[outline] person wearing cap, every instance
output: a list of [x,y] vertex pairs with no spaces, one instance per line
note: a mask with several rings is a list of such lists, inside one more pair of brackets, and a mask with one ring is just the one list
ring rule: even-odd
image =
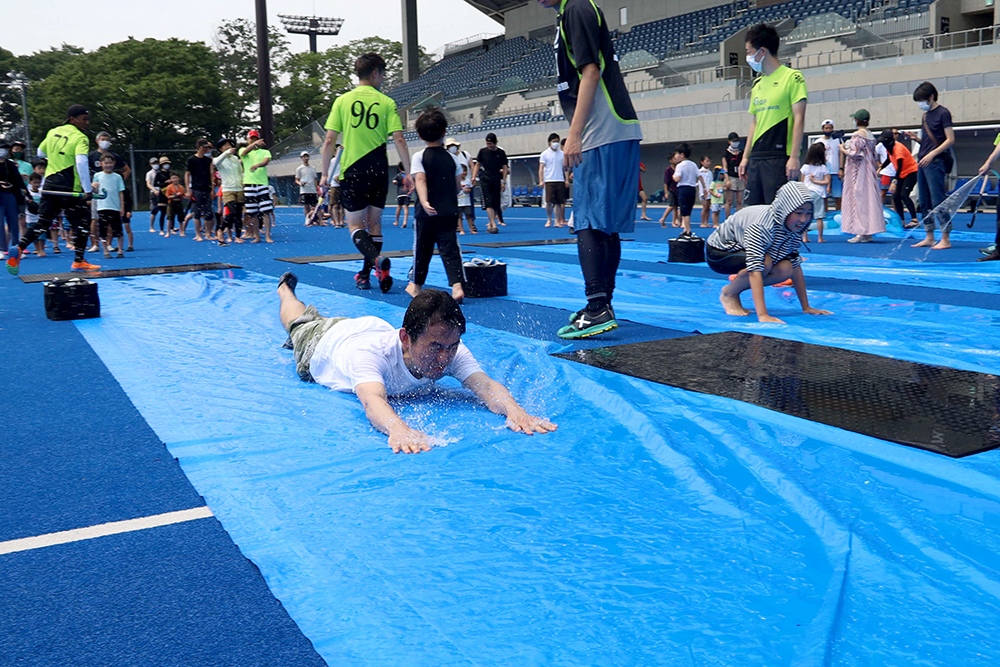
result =
[[170,180],[172,175],[170,171],[171,163],[169,157],[162,155],[159,159],[159,165],[154,180],[154,186],[157,198],[157,208],[160,218],[159,224],[161,236],[167,236],[168,232],[177,230],[164,230],[167,223],[167,214],[168,202],[165,190],[170,184]]
[[855,122],[857,129],[839,149],[845,158],[841,228],[844,232],[855,235],[847,241],[853,243],[867,243],[872,241],[873,235],[884,232],[886,228],[881,195],[878,182],[876,151],[876,138],[868,129],[871,114],[865,109],[860,109],[850,116]]
[[260,227],[265,227],[265,241],[271,244],[271,213],[273,205],[268,187],[267,167],[272,157],[270,151],[266,149],[258,131],[252,130],[247,134],[248,145],[240,151],[240,157],[243,164],[243,180],[245,199],[245,211],[251,243],[260,243]]
[[[318,174],[314,167],[310,166],[310,156],[308,151],[302,151],[300,154],[302,164],[296,168],[295,177],[295,183],[299,186],[300,196],[300,201],[303,206],[306,223],[306,227],[310,225],[309,219],[312,210],[318,203]],[[319,225],[322,221],[321,220],[315,224]]]
[[159,160],[156,156],[149,159],[149,169],[146,173],[145,178],[145,183],[147,188],[150,216],[150,233],[155,232],[154,222],[158,208],[158,192],[154,184],[156,175],[159,168]]
[[234,243],[243,244],[241,236],[242,231],[243,209],[245,201],[245,195],[243,187],[243,171],[242,164],[237,154],[235,142],[231,139],[223,137],[216,142],[216,146],[220,153],[212,162],[220,175],[224,213],[221,228],[217,230],[217,239],[220,245],[224,244],[224,232],[229,229]]
[[70,269],[74,271],[85,271],[98,270],[100,266],[88,263],[85,258],[90,216],[90,202],[92,198],[92,184],[88,158],[89,140],[83,131],[89,126],[89,113],[83,105],[72,105],[68,110],[66,123],[50,130],[38,149],[38,156],[48,158],[39,211],[39,221],[30,226],[17,244],[9,249],[6,261],[8,272],[13,275],[18,275],[20,259],[27,247],[48,231],[59,214],[63,213],[73,227],[75,257]]
[[824,145],[826,152],[826,166],[832,179],[829,189],[829,196],[835,200],[835,210],[839,211],[842,206],[842,191],[844,172],[844,156],[839,149],[844,142],[844,131],[835,131],[835,125],[833,119],[824,119],[821,128],[824,136],[816,141]]
[[[210,142],[204,138],[198,138],[196,142],[196,152],[188,158],[186,165],[185,184],[191,203],[191,209],[195,224],[195,241],[202,241],[211,238],[214,234],[214,215],[212,209],[212,181],[213,167],[211,155],[212,147]],[[182,223],[182,235],[186,223]]]
[[[102,170],[101,161],[104,155],[111,155],[115,160],[114,173],[119,174],[125,183],[124,200],[125,214],[122,220],[123,226],[129,242],[127,251],[133,251],[133,236],[130,223],[133,207],[132,195],[127,185],[132,172],[131,168],[121,155],[111,151],[112,137],[107,131],[102,131],[97,134],[96,138],[98,149],[90,152],[88,156],[92,174],[99,174]],[[92,218],[92,235],[95,240],[99,239]],[[96,209],[92,205],[92,216],[96,213]],[[116,252],[116,249],[111,249],[111,252]]]
[[[464,194],[468,196],[470,204],[466,210],[466,218],[472,234],[477,234],[477,229],[475,223],[475,182],[470,179],[473,171],[472,167],[474,160],[468,152],[461,149],[461,143],[453,137],[447,139],[445,143],[445,147],[448,152],[453,155],[466,170],[466,177],[469,181],[469,190]],[[460,233],[462,224],[460,219],[459,224],[459,231]]]

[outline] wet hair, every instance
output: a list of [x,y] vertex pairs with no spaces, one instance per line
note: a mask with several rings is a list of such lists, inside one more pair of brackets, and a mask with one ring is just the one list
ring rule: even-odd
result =
[[383,58],[377,53],[370,52],[362,55],[356,60],[354,67],[355,74],[362,79],[370,78],[376,70],[380,71],[384,73],[386,68],[386,64]]
[[676,154],[682,154],[686,158],[690,158],[692,150],[690,144],[685,142],[677,145],[674,152]]
[[424,332],[431,323],[440,322],[450,327],[458,328],[461,335],[466,332],[466,321],[459,305],[451,295],[439,290],[426,289],[416,296],[411,302],[406,311],[403,321],[403,328],[414,343]]
[[560,138],[558,134],[556,133],[551,133],[548,138],[546,142],[550,143],[554,140],[559,140]]
[[397,165],[397,169],[400,171],[404,171],[404,164],[401,162],[400,161]]
[[777,57],[780,44],[780,37],[775,27],[767,24],[761,23],[750,28],[746,36],[746,40],[756,51],[764,47],[773,56]]
[[735,132],[731,132],[728,136],[728,140],[731,141],[735,141],[739,140],[739,134]]
[[486,135],[485,140],[487,143],[491,143],[496,144],[498,143],[497,137],[495,133],[490,132]]
[[938,101],[938,92],[935,86],[930,81],[926,81],[918,85],[913,94],[913,100],[917,102],[926,101]]
[[436,107],[429,107],[422,112],[415,124],[418,135],[424,142],[436,141],[440,140],[445,134],[447,130],[447,120],[441,110]]
[[815,142],[809,148],[806,157],[806,163],[810,165],[826,165],[826,145],[820,142]]

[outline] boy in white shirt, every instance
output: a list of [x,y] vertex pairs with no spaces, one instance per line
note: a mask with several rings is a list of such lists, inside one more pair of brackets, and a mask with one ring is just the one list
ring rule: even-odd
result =
[[550,227],[553,223],[553,209],[555,212],[555,227],[565,227],[564,211],[568,193],[567,179],[564,166],[564,154],[561,147],[559,134],[551,133],[548,139],[549,147],[539,155],[539,187],[543,188],[546,205],[547,223],[543,226]]
[[463,215],[467,221],[471,234],[477,234],[477,230],[474,223],[475,219],[475,208],[472,202],[472,194],[473,184],[469,175],[468,165],[462,164],[462,171],[460,184],[461,188],[458,194],[458,204],[460,212],[458,223],[458,234],[464,235],[462,219]]
[[114,172],[115,160],[114,155],[106,154],[100,160],[102,171],[95,174],[92,186],[94,191],[99,224],[99,241],[104,244],[103,253],[105,258],[111,258],[110,249],[113,245],[113,239],[119,239],[117,258],[124,258],[123,247],[120,243],[123,235],[123,221],[125,214],[124,198],[122,194],[125,190],[124,181],[120,175]]
[[711,199],[710,188],[713,181],[713,176],[711,168],[711,158],[708,156],[702,156],[700,163],[700,167],[698,173],[698,198],[701,203],[702,208],[700,222],[700,227],[705,228],[710,227]]
[[416,453],[430,450],[434,440],[430,436],[409,426],[389,405],[386,397],[424,392],[445,375],[455,377],[494,413],[506,416],[506,428],[529,435],[554,431],[557,426],[544,418],[530,415],[518,404],[507,389],[487,376],[460,339],[467,326],[460,307],[450,295],[438,290],[424,290],[411,301],[399,330],[377,317],[345,318],[327,318],[320,315],[314,306],[307,306],[295,297],[296,275],[286,272],[279,281],[280,319],[289,336],[299,377],[307,382],[315,382],[338,391],[355,393],[363,405],[367,417],[374,428],[388,436],[388,443],[395,453]]
[[697,196],[697,189],[699,178],[698,166],[690,158],[692,150],[690,145],[686,143],[680,143],[675,151],[675,158],[678,162],[675,168],[673,178],[677,186],[677,202],[683,230],[680,237],[692,237],[690,218]]

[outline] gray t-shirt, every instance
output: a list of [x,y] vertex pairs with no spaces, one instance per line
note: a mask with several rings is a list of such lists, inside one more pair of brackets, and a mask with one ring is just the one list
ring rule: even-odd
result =
[[317,172],[312,166],[303,164],[298,167],[295,172],[295,177],[300,183],[300,194],[313,194],[317,193],[317,183],[318,177]]

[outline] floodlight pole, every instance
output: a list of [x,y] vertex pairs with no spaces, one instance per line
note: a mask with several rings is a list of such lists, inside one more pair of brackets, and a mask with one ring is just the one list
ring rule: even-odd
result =
[[258,63],[258,82],[260,107],[261,137],[268,148],[274,146],[274,127],[271,84],[266,0],[256,0],[257,55]]
[[402,70],[403,82],[413,81],[420,76],[420,71],[418,38],[417,5],[416,0],[401,0],[403,29],[402,54],[403,63]]

